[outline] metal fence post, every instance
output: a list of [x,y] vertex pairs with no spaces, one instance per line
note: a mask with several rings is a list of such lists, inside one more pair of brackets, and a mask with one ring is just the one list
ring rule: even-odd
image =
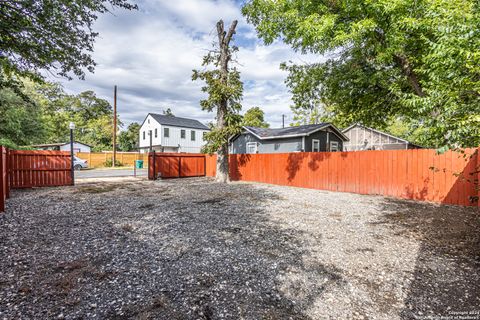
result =
[[156,165],[155,150],[153,150],[152,158],[153,160],[153,180],[156,180],[157,179],[156,174]]
[[4,174],[4,162],[3,164],[4,152],[6,155],[6,151],[3,146],[0,146],[0,213],[5,212],[5,208],[6,190],[4,190],[5,183],[3,179],[7,177]]

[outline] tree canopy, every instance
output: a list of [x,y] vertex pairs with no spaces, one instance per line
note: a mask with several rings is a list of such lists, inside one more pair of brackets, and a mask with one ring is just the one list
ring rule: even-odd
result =
[[301,108],[309,108],[321,102],[330,107],[333,114],[348,118],[352,122],[361,122],[367,125],[383,128],[400,119],[408,125],[411,131],[421,129],[420,143],[437,147],[455,147],[476,146],[480,144],[480,11],[478,0],[406,0],[384,1],[344,0],[337,1],[315,0],[251,0],[242,8],[247,20],[255,26],[258,34],[268,45],[279,38],[300,52],[324,55],[326,60],[304,65],[285,64],[281,66],[290,72],[287,82],[293,94],[295,105]]
[[42,78],[40,70],[64,77],[70,78],[74,75],[83,79],[85,74],[84,70],[93,71],[95,63],[91,56],[95,39],[99,33],[93,32],[93,22],[97,19],[99,14],[108,12],[116,7],[130,10],[138,7],[125,0],[40,0],[36,1],[26,0],[5,0],[0,2],[0,88],[8,86],[18,88],[19,81],[15,76],[20,76],[38,80]]
[[[113,114],[112,107],[109,102],[96,96],[93,91],[86,91],[76,95],[66,94],[60,85],[53,83],[36,83],[25,80],[22,84],[22,94],[28,98],[28,103],[11,88],[0,89],[0,139],[2,144],[13,148],[27,145],[69,141],[69,130],[68,125],[70,121],[76,123],[75,139],[92,146],[94,151],[108,150],[112,148]],[[121,120],[118,125],[122,125]]]

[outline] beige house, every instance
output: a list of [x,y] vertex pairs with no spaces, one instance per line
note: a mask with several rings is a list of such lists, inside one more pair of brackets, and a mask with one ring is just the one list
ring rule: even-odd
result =
[[406,140],[375,129],[363,126],[359,124],[355,124],[342,131],[344,135],[348,137],[349,140],[343,143],[343,151],[379,150],[388,150],[411,149],[423,148]]

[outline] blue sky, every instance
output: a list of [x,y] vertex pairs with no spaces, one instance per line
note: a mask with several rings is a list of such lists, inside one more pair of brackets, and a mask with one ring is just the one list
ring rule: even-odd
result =
[[215,23],[222,18],[228,26],[233,19],[239,19],[235,44],[240,48],[237,57],[244,87],[243,112],[252,106],[260,106],[265,112],[267,121],[274,127],[281,125],[281,114],[287,114],[287,123],[293,119],[290,110],[291,96],[284,84],[286,73],[279,69],[280,62],[291,61],[298,63],[314,61],[314,57],[303,56],[294,52],[286,45],[280,42],[265,47],[258,38],[252,26],[247,24],[241,13],[241,2],[228,0],[138,0],[139,11],[114,10],[112,14],[101,15],[94,27],[99,34],[93,55],[97,64],[94,74],[87,74],[85,80],[61,81],[68,93],[78,93],[85,90],[94,90],[99,96],[112,102],[113,86],[118,84],[118,109],[121,118],[126,125],[133,121],[141,122],[149,111],[161,113],[163,109],[171,108],[175,115],[199,119],[204,122],[212,121],[215,114],[202,111],[198,103],[204,96],[200,89],[203,82],[191,82],[192,69],[201,67],[202,56],[211,48],[212,43],[216,38]]

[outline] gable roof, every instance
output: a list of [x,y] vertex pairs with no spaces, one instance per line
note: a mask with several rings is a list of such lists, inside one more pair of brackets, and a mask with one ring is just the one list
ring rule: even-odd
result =
[[390,134],[368,127],[362,125],[358,123],[356,123],[342,130],[343,134],[344,133],[356,127],[358,127],[370,130],[382,135],[388,136],[388,137],[399,140],[400,141],[417,147],[421,147],[422,146],[409,142],[409,141]]
[[264,128],[245,126],[243,128],[258,138],[263,140],[270,139],[278,139],[282,138],[295,137],[308,136],[313,133],[327,128],[331,128],[337,135],[345,141],[349,140],[340,130],[330,123],[322,123],[316,124],[297,126],[284,128]]
[[146,116],[151,115],[160,125],[165,125],[181,127],[198,129],[207,130],[211,130],[206,125],[197,120],[173,116],[171,115],[166,115],[151,113],[150,113]]

